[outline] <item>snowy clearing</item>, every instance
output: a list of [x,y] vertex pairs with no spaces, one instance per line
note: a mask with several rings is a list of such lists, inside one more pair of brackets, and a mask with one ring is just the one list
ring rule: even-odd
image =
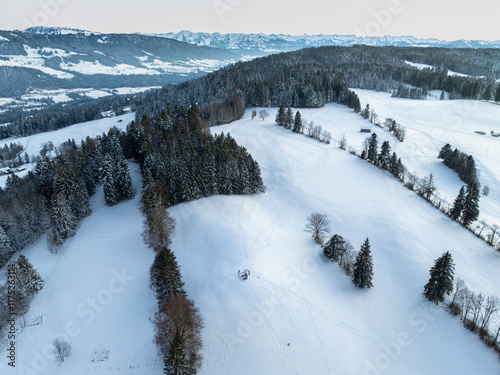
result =
[[[430,98],[426,101],[395,98],[386,93],[355,89],[361,101],[363,107],[368,103],[377,113],[381,123],[389,116],[407,128],[405,143],[397,142],[394,137],[382,129],[374,128],[382,140],[389,140],[393,149],[402,157],[403,162],[411,172],[415,171],[421,177],[434,173],[439,194],[452,204],[463,182],[458,178],[457,174],[442,164],[442,160],[437,158],[439,151],[446,143],[474,157],[479,173],[479,179],[482,186],[488,185],[491,189],[488,196],[481,196],[480,207],[481,211],[480,219],[490,225],[495,224],[500,225],[500,138],[491,136],[489,132],[500,133],[500,106],[492,103],[468,100],[437,100]],[[350,142],[350,135],[346,136],[351,146],[361,149],[360,141]],[[486,135],[474,133],[482,130]]]

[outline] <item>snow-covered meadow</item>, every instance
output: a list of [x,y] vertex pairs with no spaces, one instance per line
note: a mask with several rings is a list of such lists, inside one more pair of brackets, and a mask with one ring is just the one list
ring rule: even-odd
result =
[[[178,259],[189,297],[195,300],[205,321],[202,375],[221,374],[497,374],[500,368],[499,357],[462,326],[459,320],[423,300],[422,292],[435,258],[450,250],[456,265],[456,272],[473,291],[500,296],[500,287],[497,278],[500,254],[404,187],[390,175],[340,149],[333,140],[330,146],[274,125],[275,109],[267,109],[272,115],[267,120],[251,119],[251,110],[240,121],[211,129],[213,133],[228,132],[258,160],[267,191],[255,196],[217,196],[175,206],[169,210],[178,223],[172,247]],[[30,372],[8,369],[5,358],[0,358],[0,366],[8,374],[161,374],[162,366],[153,343],[151,318],[156,308],[154,297],[148,286],[148,271],[154,255],[141,241],[142,222],[137,199],[107,208],[100,189],[92,199],[93,214],[82,222],[75,237],[69,240],[60,254],[50,255],[44,238],[23,251],[46,280],[46,287],[36,296],[26,320],[44,317],[42,324],[19,331],[18,365],[33,368],[34,355],[50,343],[50,335],[69,329],[68,340],[73,347],[73,355],[60,367],[47,358],[39,371]],[[479,102],[481,109],[462,121],[462,127],[442,121],[439,126],[433,126],[439,115],[460,102],[407,101],[357,89],[363,103],[369,102],[381,116],[393,117],[407,128],[407,141],[398,144],[391,134],[376,128],[381,140],[389,140],[406,165],[423,175],[432,171],[441,192],[461,187],[459,179],[435,158],[446,141],[466,152],[479,153],[485,147],[470,140],[488,141],[490,136],[477,137],[468,131],[499,117],[500,107]],[[357,291],[339,267],[322,259],[321,250],[303,229],[308,215],[313,212],[327,213],[331,221],[331,234],[338,233],[351,241],[356,249],[369,237],[374,261],[374,289]],[[300,110],[303,118],[321,125],[338,140],[345,133],[349,146],[359,149],[366,135],[358,131],[367,122],[347,107],[329,103],[325,108]],[[478,164],[496,178],[495,162],[490,164],[477,155]],[[109,360],[92,362],[95,351],[109,350]],[[140,191],[138,168],[131,164],[136,191]],[[239,280],[237,271],[247,268],[252,272],[248,280]],[[62,140],[80,137],[66,133]],[[115,275],[125,269],[125,280]],[[117,294],[121,281],[127,284]],[[492,206],[499,201],[491,194]],[[485,205],[480,209],[496,214]]]

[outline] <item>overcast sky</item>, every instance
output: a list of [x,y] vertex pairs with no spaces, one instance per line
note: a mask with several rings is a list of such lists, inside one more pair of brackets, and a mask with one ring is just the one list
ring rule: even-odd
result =
[[2,0],[2,6],[0,14],[0,30],[22,29],[34,25],[71,27],[107,33],[117,33],[138,32],[159,33],[184,30],[229,33],[281,33],[298,35],[305,34],[350,34],[379,36],[388,35],[412,35],[425,38],[435,37],[446,40],[469,39],[500,40],[500,0],[303,0],[135,0],[25,0],[15,1]]

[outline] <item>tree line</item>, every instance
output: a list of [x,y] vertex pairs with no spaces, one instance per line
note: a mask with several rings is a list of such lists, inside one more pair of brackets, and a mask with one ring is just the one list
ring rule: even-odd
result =
[[[427,283],[424,287],[423,295],[431,302],[437,304],[444,302],[449,295],[452,299],[446,303],[447,311],[454,316],[459,317],[465,327],[469,330],[476,333],[485,344],[495,349],[500,355],[500,324],[498,323],[499,311],[499,301],[497,297],[493,295],[487,296],[481,293],[477,293],[469,289],[461,278],[455,278],[455,267],[451,252],[444,252],[435,262],[429,272],[430,277]],[[493,326],[492,326],[495,321],[498,322]]]
[[[400,97],[425,98],[425,93],[431,90],[449,91],[451,99],[479,99],[500,101],[500,85],[494,80],[500,78],[500,71],[491,68],[500,58],[495,50],[446,49],[438,48],[424,49],[418,48],[354,46],[350,47],[319,47],[267,56],[250,61],[236,63],[197,79],[175,85],[171,84],[148,93],[65,104],[57,104],[34,112],[27,116],[21,111],[8,111],[0,115],[0,123],[10,123],[0,128],[0,139],[14,135],[27,135],[56,129],[76,123],[101,118],[101,112],[112,109],[118,114],[128,105],[135,111],[139,122],[145,114],[151,117],[159,116],[167,107],[168,102],[175,107],[189,106],[192,102],[199,104],[202,120],[210,126],[227,123],[240,118],[245,108],[258,107],[277,107],[282,104],[289,108],[320,107],[326,103],[335,102],[345,105],[359,112],[359,98],[349,87],[391,92]],[[433,65],[428,69],[418,69],[404,62],[409,61]],[[470,77],[448,75],[448,69],[470,75]]]
[[153,321],[155,328],[155,342],[163,357],[164,367],[163,373],[169,375],[181,374],[186,375],[196,374],[201,365],[202,356],[200,352],[202,347],[201,332],[203,321],[193,301],[187,297],[179,266],[174,253],[170,250],[171,240],[175,230],[175,221],[168,212],[169,199],[166,186],[160,182],[145,179],[141,200],[143,213],[145,217],[143,237],[146,243],[155,251],[156,255],[150,270],[150,287],[155,293],[158,305],[158,310]]
[[[69,140],[60,146],[53,157],[43,152],[38,158],[34,170],[29,172],[26,177],[20,178],[14,174],[9,176],[5,189],[0,189],[0,265],[3,266],[15,252],[31,244],[49,229],[48,238],[51,250],[57,252],[66,240],[74,235],[79,221],[91,214],[90,198],[95,192],[102,179],[116,179],[119,193],[114,203],[122,199],[131,198],[131,182],[128,167],[121,151],[120,138],[125,143],[126,135],[113,127],[108,133],[96,138],[87,137],[78,147],[74,140]],[[108,177],[105,165],[108,153],[113,155],[113,169]]]

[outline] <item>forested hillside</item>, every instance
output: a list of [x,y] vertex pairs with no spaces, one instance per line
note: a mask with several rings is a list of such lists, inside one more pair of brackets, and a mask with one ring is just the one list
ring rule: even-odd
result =
[[[298,51],[267,56],[247,62],[239,62],[197,79],[176,85],[167,85],[160,89],[132,97],[128,100],[108,100],[107,106],[118,111],[126,104],[131,106],[140,121],[143,115],[156,116],[169,107],[185,107],[197,102],[201,117],[208,125],[224,124],[242,117],[244,108],[257,107],[288,106],[312,108],[322,106],[326,103],[335,102],[346,105],[358,111],[359,105],[356,96],[348,88],[359,88],[393,92],[395,96],[424,100],[430,90],[447,91],[450,99],[472,99],[500,101],[500,87],[496,80],[500,77],[500,49],[454,49],[432,48],[427,49],[411,48],[355,46],[351,47],[329,47],[311,48]],[[42,111],[36,116],[28,118],[7,113],[0,115],[0,123],[9,122],[13,124],[4,127],[0,136],[31,134],[73,124],[72,119],[58,113],[69,109],[60,107]],[[87,119],[101,116],[102,106],[91,104],[79,106],[78,112],[86,114]]]

